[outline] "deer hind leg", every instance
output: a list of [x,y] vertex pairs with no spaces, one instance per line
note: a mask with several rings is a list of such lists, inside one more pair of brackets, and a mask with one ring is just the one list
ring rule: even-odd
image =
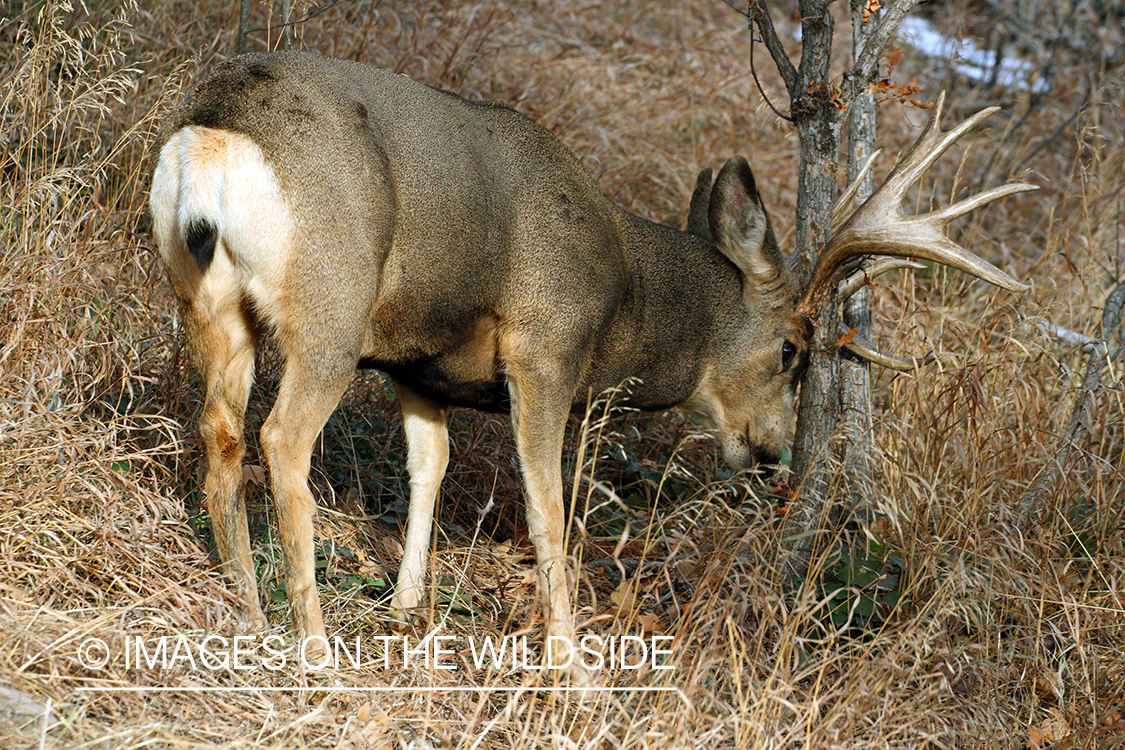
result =
[[410,612],[421,601],[435,504],[440,485],[448,464],[449,448],[447,420],[447,411],[437,404],[396,382],[395,387],[403,418],[408,453],[407,464],[410,481],[410,502],[406,538],[403,555],[391,607],[392,615],[404,621]]
[[[268,464],[275,505],[277,509],[285,566],[286,591],[295,628],[300,638],[326,637],[316,586],[313,529],[315,502],[307,484],[311,458],[315,441],[343,394],[355,371],[356,360],[344,354],[335,356],[319,346],[309,346],[287,356],[277,401],[261,430],[263,451]],[[310,654],[318,650],[314,643]]]
[[259,601],[250,547],[245,504],[242,461],[245,454],[244,417],[254,372],[254,360],[257,336],[253,322],[237,294],[199,295],[195,302],[185,307],[189,338],[206,386],[206,400],[200,423],[200,433],[205,445],[208,466],[205,483],[206,506],[211,518],[213,532],[222,569],[236,584],[247,624],[254,630],[264,630],[268,625]]
[[557,666],[571,662],[574,627],[566,574],[567,560],[565,545],[566,516],[563,495],[561,456],[573,385],[566,377],[552,377],[541,370],[509,360],[507,366],[513,424],[526,492],[526,510],[529,532],[536,554],[540,587],[544,597],[547,625],[547,642],[553,664]]

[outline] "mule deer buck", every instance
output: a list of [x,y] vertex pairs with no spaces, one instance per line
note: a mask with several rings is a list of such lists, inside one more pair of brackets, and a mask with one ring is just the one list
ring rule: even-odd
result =
[[[991,110],[980,113],[946,135],[935,126],[937,118],[875,196],[858,208],[852,192],[842,197],[836,232],[807,286],[799,289],[779,249],[749,167],[740,156],[727,161],[712,187],[707,172],[694,201],[691,232],[682,232],[632,216],[601,195],[576,157],[551,133],[506,106],[467,100],[371,67],[307,53],[250,54],[220,65],[191,92],[166,124],[150,194],[155,235],[207,393],[199,428],[207,453],[206,497],[222,567],[237,584],[251,626],[266,626],[255,583],[243,496],[244,417],[260,332],[272,332],[285,359],[279,394],[261,433],[284,549],[286,585],[295,626],[303,636],[325,636],[314,576],[313,497],[306,483],[314,442],[358,368],[378,368],[392,379],[405,425],[410,501],[404,553],[391,608],[403,616],[420,602],[435,499],[448,462],[447,413],[454,405],[510,414],[526,490],[527,518],[545,600],[547,634],[569,640],[574,632],[566,575],[561,454],[566,420],[593,393],[636,378],[629,402],[642,410],[684,407],[716,429],[726,461],[736,469],[779,460],[818,314],[838,284],[847,290],[900,260],[857,271],[855,258],[872,254],[931,259],[1016,291],[1027,287],[942,236],[946,222],[990,201],[1032,187],[1013,183],[916,218],[898,211],[903,195],[945,149]],[[861,346],[868,355],[892,364],[898,361]]]

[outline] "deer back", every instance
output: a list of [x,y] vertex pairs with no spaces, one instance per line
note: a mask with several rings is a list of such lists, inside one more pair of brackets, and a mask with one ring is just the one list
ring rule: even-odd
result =
[[615,385],[627,377],[640,377],[633,401],[642,408],[663,408],[689,399],[698,384],[709,352],[745,326],[739,269],[708,241],[631,216],[602,196],[575,156],[550,132],[506,106],[467,100],[380,69],[308,53],[274,53],[241,57],[217,67],[190,95],[171,122],[171,132],[200,127],[243,134],[258,147],[275,174],[291,218],[292,234],[272,262],[284,267],[283,301],[257,302],[259,310],[299,310],[301,315],[268,315],[282,339],[306,339],[305,332],[284,330],[295,325],[322,326],[328,335],[347,338],[362,365],[376,367],[443,402],[494,410],[507,409],[503,375],[506,338],[534,337],[543,355],[576,372],[574,405],[584,404],[587,392]]

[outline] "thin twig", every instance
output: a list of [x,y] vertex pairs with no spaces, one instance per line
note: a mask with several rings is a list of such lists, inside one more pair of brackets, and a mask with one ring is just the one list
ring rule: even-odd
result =
[[339,5],[354,3],[358,0],[335,0],[310,8],[305,14],[300,17],[284,23],[244,30],[242,15],[246,15],[245,24],[249,24],[249,7],[251,0],[242,0],[242,6],[240,10],[240,24],[239,31],[241,46],[236,48],[238,55],[245,51],[245,38],[251,34],[276,29],[294,28],[314,18]]
[[868,85],[877,72],[879,61],[888,42],[895,36],[902,21],[919,0],[900,0],[885,8],[881,20],[869,36],[866,45],[857,57],[854,65],[844,74],[839,96],[845,103],[853,101]]
[[795,121],[792,116],[784,114],[776,108],[763,88],[756,70],[754,59],[754,50],[756,40],[753,27],[751,24],[750,52],[749,55],[752,77],[762,98],[775,115],[784,120],[791,123]]
[[1092,81],[1082,100],[1074,110],[1072,114],[1049,136],[1041,141],[1038,145],[1027,154],[1020,161],[1011,171],[1012,174],[1018,174],[1024,167],[1028,163],[1041,151],[1047,146],[1054,142],[1077,118],[1083,112],[1090,101],[1092,88]]
[[795,100],[800,95],[798,70],[793,65],[783,47],[777,34],[768,11],[763,0],[753,0],[750,4],[750,13],[762,36],[762,40],[770,54],[784,82],[791,101]]
[[[748,20],[748,27],[751,33],[749,58],[752,77],[762,98],[775,115],[788,122],[795,122],[792,117],[779,111],[773,104],[762,85],[756,69],[754,54],[755,44],[759,41],[764,41],[757,38],[754,32],[754,17],[749,10],[745,11],[735,6],[731,0],[723,0],[724,4]],[[785,74],[777,57],[770,51],[784,78]],[[793,68],[782,50],[781,54],[789,68]],[[792,99],[792,87],[787,80],[786,85]],[[764,10],[766,17],[766,24],[770,23],[768,16],[768,10]],[[751,0],[751,6],[759,5],[758,0]]]

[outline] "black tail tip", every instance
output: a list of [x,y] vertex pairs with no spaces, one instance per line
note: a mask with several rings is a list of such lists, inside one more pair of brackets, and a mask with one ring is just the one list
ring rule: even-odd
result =
[[188,222],[185,232],[185,239],[188,250],[194,258],[199,268],[201,273],[206,271],[212,261],[218,237],[218,231],[214,224],[205,219],[193,219]]

